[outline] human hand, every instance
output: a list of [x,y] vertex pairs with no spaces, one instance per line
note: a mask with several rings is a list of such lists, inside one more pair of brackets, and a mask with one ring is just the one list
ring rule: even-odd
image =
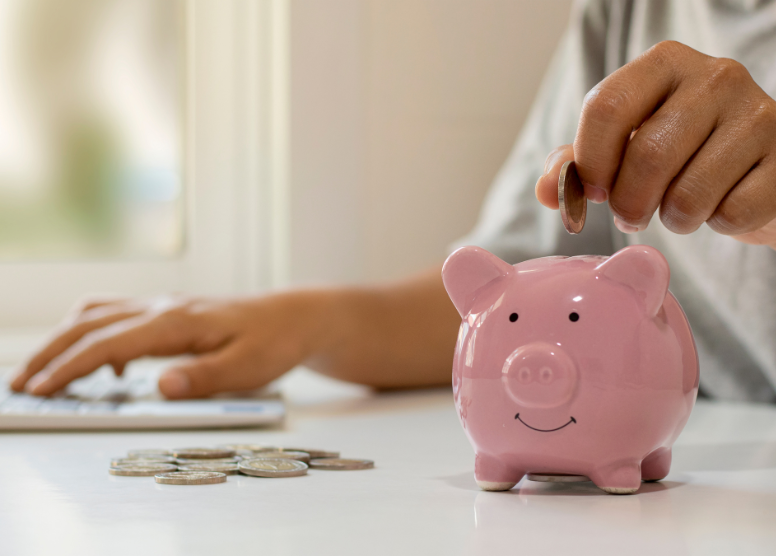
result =
[[72,381],[110,363],[119,376],[128,362],[142,356],[170,356],[192,353],[193,357],[169,368],[159,379],[160,392],[170,399],[200,397],[223,391],[251,389],[264,385],[301,362],[318,349],[329,333],[324,325],[326,293],[305,291],[255,298],[229,299],[200,299],[166,296],[150,299],[92,300],[80,304],[62,324],[52,337],[23,367],[10,386],[17,391],[26,390],[35,395],[51,395]]
[[573,159],[587,196],[593,202],[608,201],[617,227],[626,234],[645,229],[656,210],[667,229],[680,234],[692,233],[706,222],[712,230],[746,243],[763,244],[776,248],[776,103],[753,80],[743,65],[732,60],[707,56],[679,43],[668,41],[658,44],[602,81],[586,95],[574,144],[558,147],[548,156],[544,174],[536,184],[536,197],[544,206],[558,209],[557,186],[561,165]]

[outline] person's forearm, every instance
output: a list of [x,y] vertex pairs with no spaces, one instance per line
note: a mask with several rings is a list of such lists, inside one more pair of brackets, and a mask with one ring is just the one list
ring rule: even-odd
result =
[[313,355],[306,363],[315,370],[336,378],[382,388],[404,388],[449,384],[453,354],[460,318],[443,287],[440,266],[406,281],[388,286],[332,291],[326,303],[333,309],[322,312],[329,332],[320,336],[326,339],[313,350]]

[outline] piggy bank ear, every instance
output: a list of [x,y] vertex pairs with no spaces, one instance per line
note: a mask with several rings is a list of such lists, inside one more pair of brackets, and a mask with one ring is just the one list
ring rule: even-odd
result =
[[661,308],[667,292],[670,278],[670,272],[668,264],[665,258],[658,250],[646,245],[632,245],[617,252],[596,268],[596,276],[611,280],[632,289],[643,302],[648,315],[654,317]]
[[447,258],[442,270],[442,274],[444,285],[453,303],[461,316],[465,317],[470,311],[478,293],[483,287],[498,279],[506,276],[513,271],[513,267],[487,251],[478,247],[470,246],[458,249]]

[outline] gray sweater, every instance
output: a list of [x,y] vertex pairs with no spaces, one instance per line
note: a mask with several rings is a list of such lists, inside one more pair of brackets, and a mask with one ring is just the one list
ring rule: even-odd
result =
[[585,93],[606,76],[662,40],[674,39],[712,56],[733,58],[745,65],[758,85],[772,97],[776,96],[776,2],[757,0],[588,0],[575,4],[568,28],[555,55],[524,128],[510,156],[491,187],[475,230],[454,245],[479,245],[511,262],[552,255],[600,254],[607,255],[628,244],[649,244],[664,253],[672,270],[671,290],[685,309],[697,341],[701,368],[701,391],[712,398],[776,402],[776,252],[769,247],[746,245],[703,227],[691,235],[671,234],[655,216],[645,231],[627,236],[614,227],[607,205],[589,204],[586,227],[578,237],[565,232],[557,212],[543,208],[534,197],[534,186],[543,169],[545,157],[554,147],[573,142]]

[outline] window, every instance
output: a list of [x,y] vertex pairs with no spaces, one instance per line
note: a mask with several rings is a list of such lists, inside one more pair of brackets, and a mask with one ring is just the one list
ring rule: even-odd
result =
[[169,257],[180,253],[183,244],[182,161],[185,8],[181,0],[70,0],[62,3],[49,0],[4,0],[0,5],[0,121],[5,122],[0,128],[0,259],[7,261],[83,257]]
[[140,295],[169,291],[216,294],[259,290],[283,278],[284,234],[286,0],[247,2],[239,0],[4,0],[0,5],[0,127],[0,326],[47,325],[57,321],[74,300],[88,291]]

